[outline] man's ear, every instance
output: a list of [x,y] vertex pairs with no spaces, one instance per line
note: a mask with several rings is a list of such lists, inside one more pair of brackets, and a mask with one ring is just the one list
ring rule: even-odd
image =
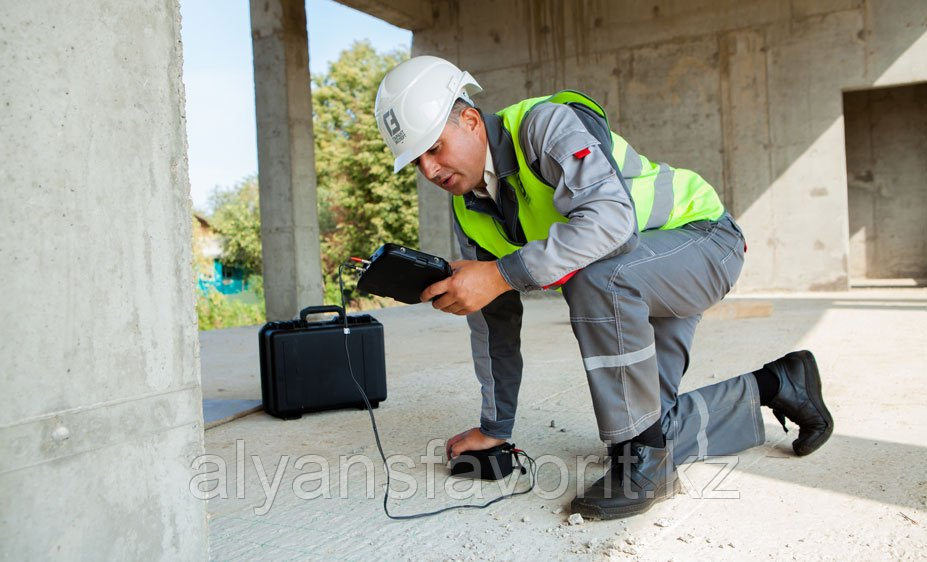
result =
[[478,128],[482,121],[480,113],[475,107],[466,107],[461,113],[459,121],[460,125],[470,131],[474,131]]

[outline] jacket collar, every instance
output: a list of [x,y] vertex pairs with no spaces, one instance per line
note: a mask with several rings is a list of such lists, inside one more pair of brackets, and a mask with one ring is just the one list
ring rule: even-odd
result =
[[504,128],[501,117],[493,113],[485,113],[480,110],[486,129],[487,137],[497,177],[501,178],[515,174],[519,170],[513,142],[510,132]]
[[[518,164],[513,141],[510,133],[503,125],[502,118],[492,113],[485,113],[479,110],[486,129],[488,144],[496,175],[499,180],[500,198],[505,196],[502,190],[511,188],[506,178],[518,173]],[[496,203],[487,199],[480,198],[470,192],[463,196],[464,202],[467,209],[487,214],[502,221],[503,217]]]

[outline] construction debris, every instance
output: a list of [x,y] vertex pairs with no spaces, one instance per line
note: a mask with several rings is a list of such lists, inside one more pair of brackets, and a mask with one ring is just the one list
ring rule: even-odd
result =
[[569,525],[574,526],[580,525],[584,524],[584,520],[580,513],[574,513],[569,516],[568,521]]

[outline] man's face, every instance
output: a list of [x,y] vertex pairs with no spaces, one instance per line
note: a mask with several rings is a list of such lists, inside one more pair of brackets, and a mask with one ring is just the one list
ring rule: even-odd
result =
[[468,107],[462,112],[458,123],[447,123],[442,133],[432,147],[419,157],[415,162],[422,174],[431,181],[446,191],[454,195],[462,195],[483,184],[483,174],[486,156],[486,142],[485,131],[478,110]]

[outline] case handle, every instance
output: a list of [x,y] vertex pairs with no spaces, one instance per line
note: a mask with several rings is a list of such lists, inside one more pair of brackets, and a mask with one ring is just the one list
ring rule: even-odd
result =
[[311,306],[303,308],[299,314],[299,320],[305,320],[306,316],[310,314],[318,314],[330,312],[334,312],[338,313],[340,322],[344,320],[345,313],[342,307],[335,305],[323,305],[319,306]]

